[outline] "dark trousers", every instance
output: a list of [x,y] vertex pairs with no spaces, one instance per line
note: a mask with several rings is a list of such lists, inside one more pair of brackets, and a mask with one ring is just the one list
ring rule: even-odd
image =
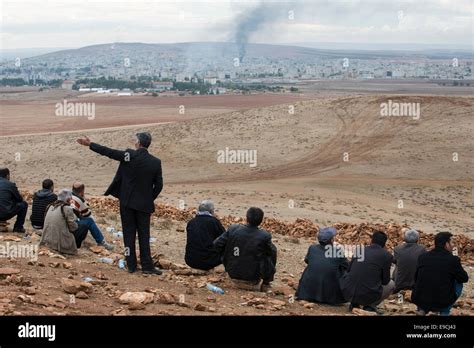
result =
[[24,201],[23,202],[17,203],[15,208],[13,212],[9,214],[0,216],[0,221],[6,221],[11,219],[15,216],[17,216],[16,221],[14,225],[14,229],[18,228],[19,229],[23,228],[24,223],[26,218],[28,208],[28,204]]
[[86,237],[88,232],[88,230],[87,226],[83,225],[79,225],[77,229],[71,232],[74,236],[75,237],[76,247],[79,248],[81,247],[82,243]]
[[150,270],[154,268],[154,265],[151,257],[150,244],[150,218],[151,214],[135,210],[121,205],[120,210],[123,233],[126,260],[128,269],[136,269],[137,265],[136,250],[136,236],[138,232],[138,238],[140,254],[140,259],[142,270]]
[[270,256],[266,256],[262,261],[262,279],[264,284],[267,284],[274,280],[274,276],[276,272],[277,254],[276,250],[272,250],[272,255]]

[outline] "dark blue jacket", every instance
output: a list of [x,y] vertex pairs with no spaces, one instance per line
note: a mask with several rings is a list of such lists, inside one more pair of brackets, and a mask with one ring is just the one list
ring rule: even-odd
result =
[[313,244],[309,248],[305,260],[307,266],[302,274],[296,294],[296,299],[320,303],[337,304],[346,302],[342,294],[340,287],[340,279],[347,269],[349,265],[348,260],[344,257],[340,257],[339,254],[343,255],[336,246],[329,245],[325,246]]

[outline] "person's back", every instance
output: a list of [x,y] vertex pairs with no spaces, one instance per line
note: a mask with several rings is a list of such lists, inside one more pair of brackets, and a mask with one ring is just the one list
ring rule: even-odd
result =
[[348,272],[341,279],[341,289],[344,296],[347,301],[351,302],[351,306],[363,305],[369,310],[376,310],[377,305],[391,294],[394,288],[394,283],[390,278],[390,269],[392,261],[392,255],[384,249],[387,238],[386,234],[377,230],[372,236],[372,245],[364,247],[363,257],[353,258],[349,266]]
[[318,245],[314,244],[309,247],[305,260],[307,266],[302,274],[296,294],[297,299],[320,303],[337,304],[346,302],[341,292],[339,282],[341,277],[348,268],[348,260],[343,256],[343,252],[336,246],[330,244],[324,245]]
[[261,279],[263,274],[261,263],[265,256],[268,257],[271,243],[271,235],[266,231],[254,226],[244,225],[231,225],[228,230],[228,240],[225,249],[223,262],[228,273],[231,278],[240,280],[255,281]]
[[72,232],[78,228],[72,207],[65,203],[57,202],[57,204],[50,205],[46,213],[41,241],[41,244],[45,244],[52,249],[65,254],[76,254],[77,250],[76,241]]
[[20,197],[15,193],[19,191],[18,190],[16,184],[5,178],[0,177],[0,216],[7,216],[11,214],[11,213],[15,211],[16,204],[22,201],[21,197]]
[[394,248],[394,262],[396,265],[394,272],[395,288],[395,292],[406,289],[412,289],[414,282],[415,274],[417,266],[419,256],[427,252],[424,246],[412,242],[410,243],[405,243]]
[[199,207],[197,215],[189,221],[186,228],[187,236],[185,254],[185,261],[187,265],[193,268],[205,270],[208,270],[215,267],[221,263],[221,258],[219,254],[215,249],[213,241],[226,231],[217,218],[213,216],[214,207],[212,201],[202,201]]
[[468,275],[462,267],[459,257],[453,255],[447,250],[441,247],[436,247],[427,253],[420,256],[418,260],[418,265],[415,278],[415,283],[412,294],[412,301],[425,311],[440,311],[454,303],[458,296],[456,293],[456,283],[464,283],[468,281]]
[[32,212],[30,218],[32,226],[37,229],[42,229],[44,224],[44,217],[45,219],[46,210],[49,205],[57,200],[57,195],[53,192],[54,188],[54,185],[51,179],[47,179],[43,181],[43,188],[35,193],[33,197],[32,208]]
[[[125,150],[116,175],[112,184],[104,195],[110,194],[120,199],[122,205],[139,211],[150,212],[154,212],[154,200],[160,191],[162,186],[154,189],[157,183],[156,178],[161,176],[161,160],[150,154],[146,148],[140,148],[135,150],[131,149]],[[94,150],[98,148],[99,144],[93,144],[90,148]]]

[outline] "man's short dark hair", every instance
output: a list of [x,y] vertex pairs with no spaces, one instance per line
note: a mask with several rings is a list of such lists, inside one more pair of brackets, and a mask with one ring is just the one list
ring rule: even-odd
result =
[[43,180],[42,184],[42,188],[45,189],[50,190],[53,186],[54,184],[52,180],[50,179],[47,179]]
[[387,240],[388,239],[387,234],[381,231],[376,231],[372,234],[372,238],[371,240],[373,244],[376,244],[384,248]]
[[435,235],[435,246],[436,248],[441,247],[439,248],[444,248],[445,244],[450,241],[452,236],[454,235],[449,232],[439,232],[439,233]]
[[151,134],[148,132],[140,132],[142,133],[137,133],[136,135],[140,145],[145,148],[147,148],[150,146],[152,139]]
[[78,185],[74,184],[73,183],[72,192],[76,194],[82,193],[85,188],[85,185],[83,184]]
[[263,210],[259,208],[255,207],[250,207],[247,211],[246,216],[248,224],[252,226],[259,226],[263,220],[264,214]]
[[0,177],[5,178],[6,178],[10,173],[9,169],[5,167],[6,168],[0,168]]

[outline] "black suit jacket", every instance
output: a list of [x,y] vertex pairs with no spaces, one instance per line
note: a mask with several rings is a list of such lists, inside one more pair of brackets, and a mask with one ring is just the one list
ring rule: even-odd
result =
[[415,283],[412,295],[412,301],[426,311],[438,311],[454,303],[456,299],[455,288],[455,281],[459,283],[464,283],[468,281],[468,275],[461,265],[459,257],[453,255],[448,251],[442,248],[436,248],[420,256],[419,255],[417,269],[415,275]]
[[89,147],[92,151],[120,162],[115,176],[112,182],[104,194],[113,196],[119,199],[121,205],[136,210],[147,213],[151,213],[155,211],[154,201],[160,193],[163,187],[161,160],[148,153],[148,149],[142,148],[136,150],[128,149],[124,151],[112,149],[92,142]]
[[376,244],[373,244],[364,248],[364,259],[360,261],[353,258],[349,266],[348,272],[341,279],[341,289],[345,299],[349,302],[361,305],[368,305],[376,301],[381,297],[383,288],[382,285],[388,284],[390,280],[390,271],[392,260],[392,255],[380,246]]

